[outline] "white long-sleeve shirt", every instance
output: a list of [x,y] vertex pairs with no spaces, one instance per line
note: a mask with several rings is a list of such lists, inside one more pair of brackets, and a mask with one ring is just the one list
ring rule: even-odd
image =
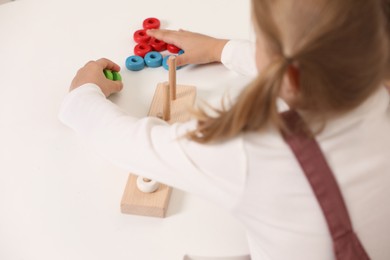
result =
[[[158,118],[147,118],[139,119],[129,116],[107,99],[95,84],[86,84],[69,93],[63,102],[59,117],[62,122],[90,141],[101,153],[115,164],[138,174],[198,195],[208,199],[227,209],[242,222],[246,229],[252,260],[285,259],[295,260],[310,259],[334,259],[331,238],[323,214],[308,182],[289,147],[285,144],[277,130],[270,128],[267,132],[241,134],[227,142],[215,144],[199,144],[180,137],[187,131],[196,128],[196,122],[170,125]],[[344,115],[329,121],[317,139],[336,177],[347,205],[354,228],[368,253],[372,259],[385,260],[390,259],[390,122],[389,95],[382,87],[358,107]],[[249,43],[234,41],[230,41],[223,50],[222,61],[226,66],[242,73],[255,73],[253,46]]]

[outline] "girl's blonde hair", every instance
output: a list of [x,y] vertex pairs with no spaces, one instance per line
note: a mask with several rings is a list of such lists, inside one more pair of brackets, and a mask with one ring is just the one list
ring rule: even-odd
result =
[[307,111],[310,120],[319,119],[325,122],[329,116],[349,111],[357,106],[378,89],[384,79],[389,58],[388,38],[386,34],[386,24],[382,0],[251,0],[255,26],[259,29],[266,43],[271,62],[259,75],[239,96],[233,105],[228,109],[215,110],[218,116],[210,116],[203,110],[197,111],[198,126],[195,131],[188,133],[188,137],[196,142],[203,143],[228,139],[247,131],[261,131],[270,124],[283,128],[276,102],[288,67],[295,66],[299,69],[299,92],[296,107]]
[[[384,12],[385,17],[386,29],[388,34],[389,40],[390,43],[390,0],[382,0],[382,8]],[[388,67],[386,78],[386,83],[390,91],[390,58],[389,56],[388,64],[387,69]]]

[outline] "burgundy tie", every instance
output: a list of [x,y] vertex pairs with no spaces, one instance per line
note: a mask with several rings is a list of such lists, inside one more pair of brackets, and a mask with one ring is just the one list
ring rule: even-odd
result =
[[370,259],[353,230],[350,218],[344,201],[338,185],[330,168],[318,144],[315,139],[309,131],[304,122],[297,112],[293,110],[290,110],[281,114],[286,125],[289,130],[282,133],[284,139],[290,147],[303,170],[308,180],[325,216],[327,223],[333,242],[336,259],[341,260],[351,260]]

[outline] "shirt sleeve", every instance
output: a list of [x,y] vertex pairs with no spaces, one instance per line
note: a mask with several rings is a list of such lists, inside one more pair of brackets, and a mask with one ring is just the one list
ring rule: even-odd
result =
[[[259,73],[256,66],[255,49],[255,45],[253,42],[241,40],[230,40],[225,46],[222,52],[221,61],[225,67],[238,73],[247,76],[251,76],[255,77]],[[281,112],[285,111],[289,109],[289,107],[286,102],[282,99],[278,97],[277,102],[278,110]]]
[[196,121],[191,121],[187,123],[170,125],[161,119],[150,117],[139,119],[129,116],[117,106],[105,98],[99,87],[93,84],[86,84],[69,93],[64,100],[59,113],[59,119],[66,125],[71,128],[94,146],[101,155],[120,167],[125,169],[134,174],[149,178],[203,197],[229,209],[233,207],[243,189],[245,174],[245,159],[241,139],[237,138],[220,144],[204,145],[193,142],[184,137],[186,132],[196,127]]
[[230,40],[225,46],[222,52],[221,58],[221,62],[223,63],[225,67],[238,73],[247,76],[255,76],[258,74],[256,65],[255,46],[253,42],[241,40]]

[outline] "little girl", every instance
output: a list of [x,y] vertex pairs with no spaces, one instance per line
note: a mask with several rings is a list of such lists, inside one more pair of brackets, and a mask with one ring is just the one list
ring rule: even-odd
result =
[[[244,90],[228,109],[217,111],[217,116],[210,116],[200,110],[197,118],[187,123],[170,125],[157,118],[138,119],[127,115],[105,97],[122,89],[121,82],[106,80],[102,69],[120,70],[119,66],[106,59],[89,62],[76,74],[60,112],[60,120],[88,140],[111,161],[127,170],[201,196],[229,210],[246,227],[252,260],[279,259],[336,259],[327,222],[305,174],[281,134],[290,131],[280,115],[281,109],[296,111],[303,119],[318,143],[334,175],[349,213],[353,228],[368,255],[373,259],[390,259],[390,169],[390,120],[389,95],[383,86],[386,77],[389,55],[389,44],[382,2],[377,0],[252,0],[253,19],[257,34],[256,51],[252,51],[251,44],[240,41],[227,41],[185,31],[148,31],[150,35],[182,48],[186,53],[178,58],[178,64],[221,62],[230,69],[249,74],[258,73],[257,79]],[[286,104],[283,109],[279,100]]]

